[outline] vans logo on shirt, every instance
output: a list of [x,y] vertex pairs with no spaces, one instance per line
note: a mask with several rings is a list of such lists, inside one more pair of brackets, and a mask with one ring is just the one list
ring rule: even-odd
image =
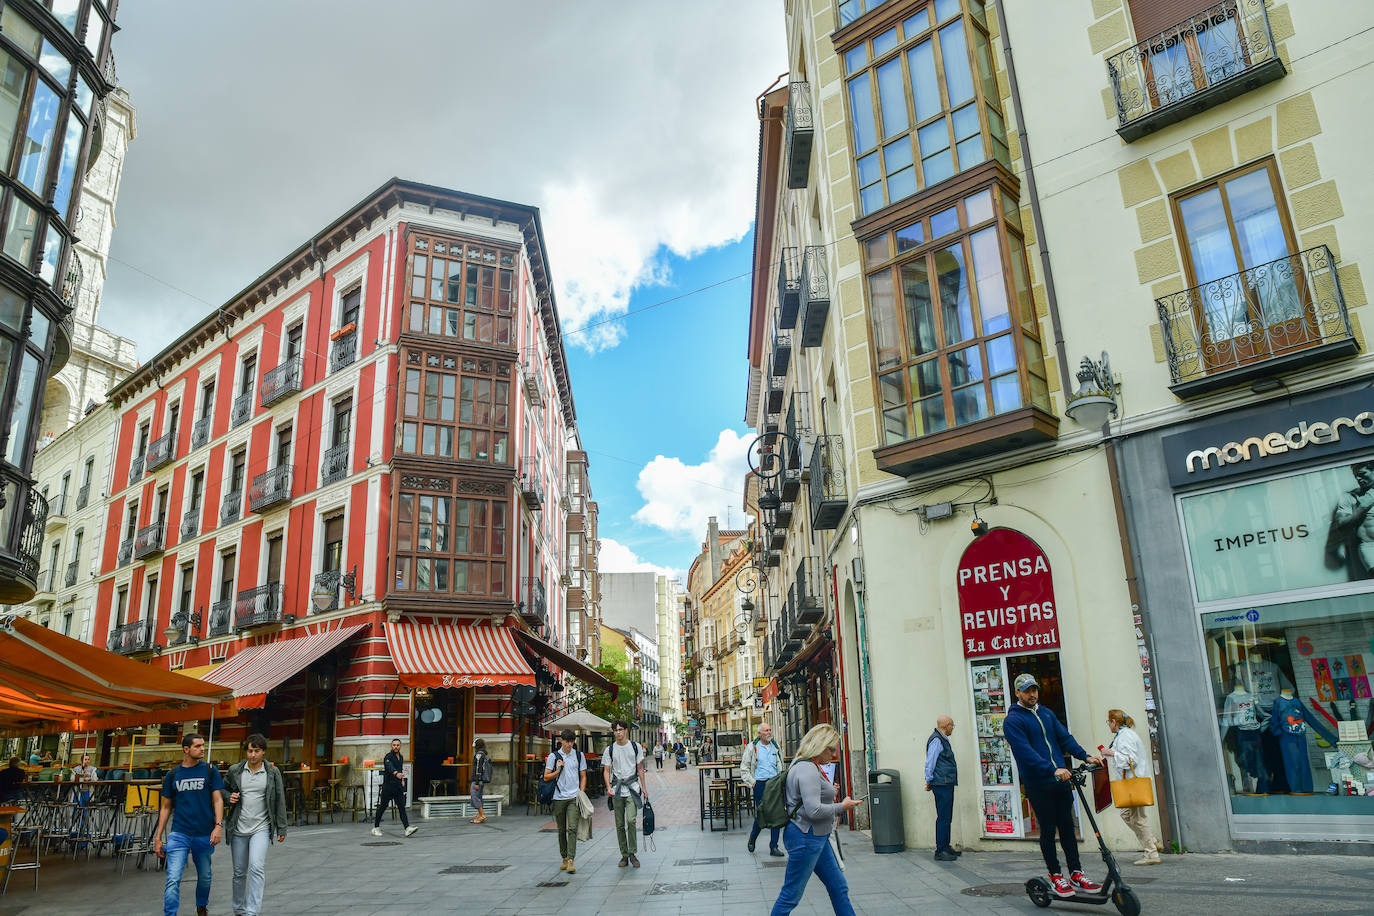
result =
[[195,791],[203,791],[205,788],[205,777],[187,777],[185,778],[178,778],[175,783],[176,791],[180,792]]

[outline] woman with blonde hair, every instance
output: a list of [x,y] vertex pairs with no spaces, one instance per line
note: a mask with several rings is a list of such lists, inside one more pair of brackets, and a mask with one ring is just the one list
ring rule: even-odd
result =
[[784,831],[783,841],[788,854],[784,883],[772,910],[772,916],[788,915],[799,903],[813,871],[826,886],[834,912],[840,916],[853,916],[854,910],[849,900],[847,882],[830,843],[830,836],[838,816],[859,805],[862,801],[846,797],[836,804],[836,788],[821,770],[838,756],[840,736],[834,727],[823,723],[814,727],[805,734],[786,774],[785,806],[792,816]]
[[[1109,727],[1114,734],[1111,744],[1100,752],[1108,760],[1110,777],[1114,781],[1139,777],[1148,778],[1150,774],[1149,760],[1142,741],[1133,728],[1134,720],[1121,709],[1109,709],[1107,720]],[[1122,820],[1137,836],[1143,847],[1143,856],[1132,864],[1139,866],[1160,864],[1160,842],[1151,832],[1146,813],[1147,806],[1118,807]]]

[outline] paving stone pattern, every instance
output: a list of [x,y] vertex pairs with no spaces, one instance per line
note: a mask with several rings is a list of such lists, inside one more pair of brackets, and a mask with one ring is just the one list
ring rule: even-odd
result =
[[[479,826],[455,819],[411,821],[421,828],[413,838],[402,838],[399,822],[384,819],[382,841],[369,836],[370,822],[325,824],[292,829],[285,844],[270,848],[264,916],[403,916],[432,913],[499,914],[712,914],[722,916],[768,913],[783,881],[785,860],[768,858],[765,840],[754,855],[746,850],[747,827],[717,834],[699,830],[696,771],[649,771],[649,790],[659,828],[640,843],[641,869],[620,868],[612,818],[603,798],[597,806],[593,840],[579,844],[575,875],[560,872],[557,842],[546,816],[526,816],[522,807]],[[1205,913],[1216,916],[1312,913],[1366,916],[1374,891],[1374,872],[1365,846],[1362,856],[1214,855],[1166,856],[1163,866],[1125,869],[1137,886],[1145,913]],[[1030,843],[995,852],[968,852],[956,863],[935,863],[929,850],[911,850],[899,855],[875,855],[865,834],[842,831],[852,901],[859,914],[1038,914],[1021,889],[1025,879],[1041,870],[1037,848]],[[101,916],[160,913],[164,872],[129,868],[122,877],[109,857],[74,863],[54,856],[46,859],[34,894],[30,874],[18,873],[0,902],[0,916]],[[223,846],[214,854],[211,914],[230,916],[231,858]],[[813,879],[797,914],[824,914],[832,912],[823,887]],[[194,868],[184,875],[182,913],[193,914]],[[1050,913],[1112,913],[1113,909],[1055,904]],[[1084,850],[1089,871],[1099,877],[1102,870],[1096,851]]]

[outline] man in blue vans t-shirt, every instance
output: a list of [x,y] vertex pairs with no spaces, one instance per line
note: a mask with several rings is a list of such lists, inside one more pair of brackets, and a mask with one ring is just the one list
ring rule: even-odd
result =
[[[211,861],[214,847],[222,838],[223,811],[222,780],[218,770],[204,762],[205,742],[200,734],[192,733],[182,737],[183,761],[163,779],[161,808],[154,840],[154,853],[166,859],[166,879],[164,893],[164,916],[177,916],[180,900],[180,884],[188,854],[193,858],[197,873],[196,896],[196,916],[206,916],[211,888]],[[170,817],[171,829],[164,849],[162,834]]]

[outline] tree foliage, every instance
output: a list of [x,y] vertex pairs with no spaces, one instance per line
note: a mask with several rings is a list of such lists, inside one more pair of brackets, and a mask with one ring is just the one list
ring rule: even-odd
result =
[[628,657],[625,651],[617,646],[602,645],[602,663],[596,670],[617,685],[619,689],[616,700],[612,700],[608,693],[600,692],[588,702],[586,708],[592,713],[612,722],[618,719],[633,723],[638,699],[642,690],[642,683],[638,672],[631,665],[627,671]]

